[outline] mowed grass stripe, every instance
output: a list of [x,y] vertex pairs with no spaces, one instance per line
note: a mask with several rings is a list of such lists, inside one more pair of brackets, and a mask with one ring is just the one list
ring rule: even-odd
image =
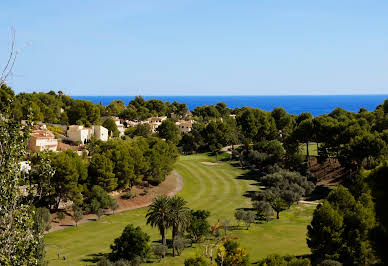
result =
[[197,177],[201,178],[201,183],[203,182],[202,180],[206,179],[211,180],[212,184],[211,185],[211,191],[203,196],[203,198],[196,204],[198,208],[206,209],[212,211],[217,205],[219,201],[223,199],[225,193],[222,189],[230,189],[229,185],[225,182],[224,182],[222,177],[213,169],[209,166],[202,165],[197,168],[199,174],[201,174]]
[[215,187],[213,190],[213,194],[212,194],[206,197],[210,200],[212,200],[206,205],[206,209],[207,209],[213,212],[217,211],[220,208],[224,208],[225,204],[227,204],[227,200],[226,202],[225,200],[229,194],[230,196],[231,191],[231,187],[230,180],[228,180],[219,172],[215,166],[207,166],[207,169],[206,169],[209,174],[210,178],[214,180],[216,182]]
[[[191,208],[197,203],[202,204],[202,199],[209,195],[214,188],[214,181],[208,178],[205,178],[201,175],[205,174],[199,170],[195,162],[188,162],[184,165],[181,165],[181,169],[183,168],[189,175],[182,173],[181,176],[184,176],[184,181],[191,178],[191,183],[197,185],[192,187],[196,191],[192,191],[188,196],[186,192],[185,198]],[[178,172],[179,174],[179,169]]]

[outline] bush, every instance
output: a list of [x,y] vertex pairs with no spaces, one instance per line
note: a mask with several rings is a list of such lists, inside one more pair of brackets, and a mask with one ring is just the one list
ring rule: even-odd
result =
[[131,199],[137,196],[135,195],[137,194],[130,192],[132,191],[129,191],[119,197],[123,198],[121,199]]
[[339,262],[334,260],[324,260],[318,265],[321,266],[342,266],[342,263]]
[[241,265],[241,266],[249,264],[249,260],[248,253],[245,248],[240,248],[238,242],[232,240],[228,240],[219,246],[217,252],[217,256],[215,260],[218,266],[219,265]]
[[197,257],[193,257],[185,259],[184,264],[186,266],[209,266],[210,264],[207,260],[207,259],[201,256],[195,256]]
[[177,237],[176,237],[173,244],[173,248],[177,251],[179,257],[181,254],[188,244],[188,241],[184,238],[180,236],[179,236]]
[[111,245],[112,252],[109,255],[109,260],[113,261],[117,261],[121,259],[127,260],[132,262],[134,260],[138,257],[142,259],[146,258],[149,255],[150,249],[149,243],[150,237],[147,233],[143,232],[140,227],[135,227],[131,224],[127,225],[123,231],[122,235],[114,240],[114,244]]
[[160,263],[161,258],[164,258],[168,249],[167,246],[160,244],[156,244],[158,245],[153,245],[152,248],[153,253],[159,260]]
[[311,266],[311,263],[309,259],[305,258],[298,258],[294,256],[282,256],[275,254],[276,255],[271,255],[262,260],[257,263],[260,266],[273,266],[277,265],[288,266]]
[[65,214],[63,212],[59,212],[57,215],[57,218],[61,221],[65,219]]
[[143,261],[137,257],[131,261],[121,259],[115,262],[113,262],[109,260],[105,257],[103,257],[97,262],[97,266],[138,266]]

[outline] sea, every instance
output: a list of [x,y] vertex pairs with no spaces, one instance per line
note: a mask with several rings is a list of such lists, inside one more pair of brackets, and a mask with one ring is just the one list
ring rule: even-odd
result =
[[[145,100],[154,99],[171,102],[176,101],[180,103],[184,103],[188,106],[189,110],[193,110],[196,106],[210,105],[214,105],[219,102],[224,102],[228,107],[233,109],[239,107],[247,106],[255,108],[259,108],[266,111],[270,111],[277,107],[281,107],[291,114],[299,114],[303,112],[309,112],[314,116],[331,113],[336,107],[340,107],[346,110],[354,112],[358,112],[361,107],[371,111],[375,110],[378,105],[383,103],[385,99],[388,99],[388,94],[384,95],[304,95],[282,96],[206,96],[143,96]],[[113,100],[122,100],[126,105],[136,96],[71,96],[75,99],[89,100],[96,104],[108,105]]]

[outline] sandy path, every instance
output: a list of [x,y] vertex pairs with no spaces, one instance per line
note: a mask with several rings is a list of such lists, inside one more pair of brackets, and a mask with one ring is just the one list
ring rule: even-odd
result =
[[[170,196],[177,194],[183,187],[183,181],[181,177],[176,170],[173,170],[167,178],[160,185],[149,188],[149,192],[145,195],[140,195],[143,191],[143,189],[137,187],[132,189],[132,192],[138,195],[134,198],[130,199],[122,199],[119,194],[113,197],[118,201],[119,207],[115,212],[116,213],[129,210],[145,207],[151,204],[152,200],[156,197],[163,194]],[[68,214],[65,219],[59,222],[55,218],[57,214],[52,214],[53,220],[51,224],[51,228],[47,233],[55,231],[61,230],[70,226],[74,226],[75,223]],[[96,219],[96,215],[92,214],[89,214],[84,216],[84,218],[77,224],[82,224]],[[110,210],[104,212],[107,214],[113,214]]]

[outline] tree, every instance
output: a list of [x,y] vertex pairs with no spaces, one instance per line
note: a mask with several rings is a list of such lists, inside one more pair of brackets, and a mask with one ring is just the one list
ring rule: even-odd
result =
[[[34,221],[34,230],[35,234],[39,235],[43,235],[45,231],[48,231],[51,227],[51,216],[49,210],[46,208],[39,208],[35,210]],[[44,260],[45,256],[45,246],[44,239],[43,237],[38,239],[38,242],[36,250],[38,257],[38,264],[41,265],[47,265],[47,261]]]
[[103,127],[107,128],[110,136],[118,137],[119,135],[119,131],[115,122],[112,118],[109,118],[105,120],[102,125]]
[[109,191],[114,190],[117,186],[117,179],[113,172],[114,166],[112,161],[107,157],[103,154],[94,154],[90,162],[89,167],[89,179],[90,177],[89,184],[92,185],[97,185],[101,186],[104,190]]
[[374,227],[375,223],[373,203],[369,194],[363,193],[357,201],[350,192],[346,188],[339,186],[329,194],[326,200],[314,211],[313,218],[310,225],[308,226],[307,243],[311,250],[314,257],[325,259],[332,259],[337,260],[345,264],[360,265],[366,265],[372,258],[373,252],[368,238],[370,230]]
[[65,201],[70,200],[77,204],[82,204],[82,187],[79,183],[85,182],[87,175],[87,170],[82,161],[79,157],[77,153],[71,150],[67,150],[55,154],[52,159],[52,165],[55,173],[51,180],[53,185],[55,189],[55,194],[56,198],[55,207],[56,211],[61,201]]
[[376,218],[377,222],[376,227],[372,231],[371,236],[373,247],[377,254],[383,264],[388,264],[388,255],[386,251],[386,247],[388,244],[388,214],[386,210],[388,199],[388,195],[386,192],[388,188],[388,182],[387,178],[388,174],[388,161],[385,162],[373,170],[371,171],[362,171],[361,173],[362,179],[367,181],[371,190],[371,193],[373,197],[375,202],[375,206]]
[[85,201],[86,205],[89,207],[91,212],[97,215],[99,214],[103,214],[103,209],[109,208],[115,205],[115,202],[117,205],[117,201],[111,196],[101,187],[97,185],[94,185],[89,193],[87,193],[87,197]]
[[20,184],[27,184],[29,179],[29,171],[25,169],[21,169],[21,163],[24,159],[26,154],[26,143],[28,135],[29,127],[23,127],[9,116],[11,100],[8,103],[1,100],[0,121],[0,223],[0,264],[5,265],[36,265],[42,260],[41,245],[43,240],[43,231],[34,229],[34,209],[32,205],[32,194],[27,190],[27,195],[23,194],[20,188]]
[[83,219],[83,213],[82,209],[78,206],[77,205],[73,205],[73,213],[72,217],[76,224],[76,226],[78,226],[78,222]]
[[119,208],[119,205],[115,199],[114,202],[113,200],[110,204],[110,207],[113,213],[113,215],[118,208]]
[[51,216],[50,211],[46,208],[42,207],[44,208],[37,208],[35,212],[35,224],[40,224],[43,230],[46,231],[50,230],[51,226]]
[[[173,252],[173,256],[175,256],[175,252],[176,248],[174,246],[177,237],[180,229],[182,233],[183,229],[186,229],[189,224],[190,220],[190,211],[188,207],[186,205],[187,203],[182,197],[178,196],[173,196],[169,201],[169,205],[168,223],[171,228],[172,226],[172,232]],[[178,253],[179,255],[179,250]]]
[[243,215],[242,219],[244,222],[246,226],[247,230],[249,230],[250,225],[255,222],[256,216],[252,211],[245,211]]
[[65,218],[65,214],[63,212],[59,212],[57,215],[57,219],[58,218],[60,222],[64,220]]
[[253,204],[253,205],[257,212],[259,219],[264,220],[267,222],[268,222],[270,218],[273,214],[273,210],[270,204],[266,201],[260,200],[262,201],[255,201]]
[[306,147],[307,155],[308,162],[310,162],[309,143],[313,138],[314,132],[314,124],[312,119],[303,119],[295,130],[294,133],[299,141],[304,142],[306,143]]
[[135,129],[132,134],[130,134],[131,137],[138,136],[146,137],[150,136],[152,132],[151,133],[151,128],[149,124],[145,123],[143,124],[138,124],[135,128]]
[[180,139],[181,138],[179,129],[178,128],[174,122],[168,119],[167,119],[163,121],[161,125],[158,126],[157,130],[159,137],[166,140],[167,141],[169,141],[177,145]]
[[186,247],[187,242],[185,238],[182,236],[178,236],[174,238],[173,245],[173,256],[175,256],[174,249],[177,253],[179,257],[183,251]]
[[143,232],[139,226],[135,228],[131,223],[125,227],[121,236],[115,239],[113,244],[110,246],[112,251],[109,255],[109,260],[113,261],[117,261],[121,259],[132,261],[138,257],[145,259],[149,254],[151,249],[149,245],[150,237],[147,233]]
[[235,219],[238,221],[238,225],[240,225],[240,221],[242,221],[245,213],[244,210],[236,210],[234,214]]
[[167,230],[169,226],[170,208],[170,199],[169,197],[165,195],[161,195],[153,199],[153,200],[147,212],[146,216],[147,220],[147,224],[149,224],[153,227],[157,227],[162,237],[162,244],[166,246],[166,237],[165,235]]
[[119,100],[113,100],[106,108],[109,115],[115,116],[119,116],[123,111],[125,107],[125,105],[123,101]]
[[210,212],[205,210],[191,210],[191,216],[190,223],[187,229],[187,231],[189,234],[192,240],[196,242],[203,236],[204,236],[210,232],[210,225],[206,219],[210,216]]
[[220,245],[217,250],[217,256],[215,262],[216,260],[217,265],[230,266],[236,266],[249,265],[249,259],[247,250],[244,248],[239,247],[239,245],[236,241],[228,240],[227,241]]

